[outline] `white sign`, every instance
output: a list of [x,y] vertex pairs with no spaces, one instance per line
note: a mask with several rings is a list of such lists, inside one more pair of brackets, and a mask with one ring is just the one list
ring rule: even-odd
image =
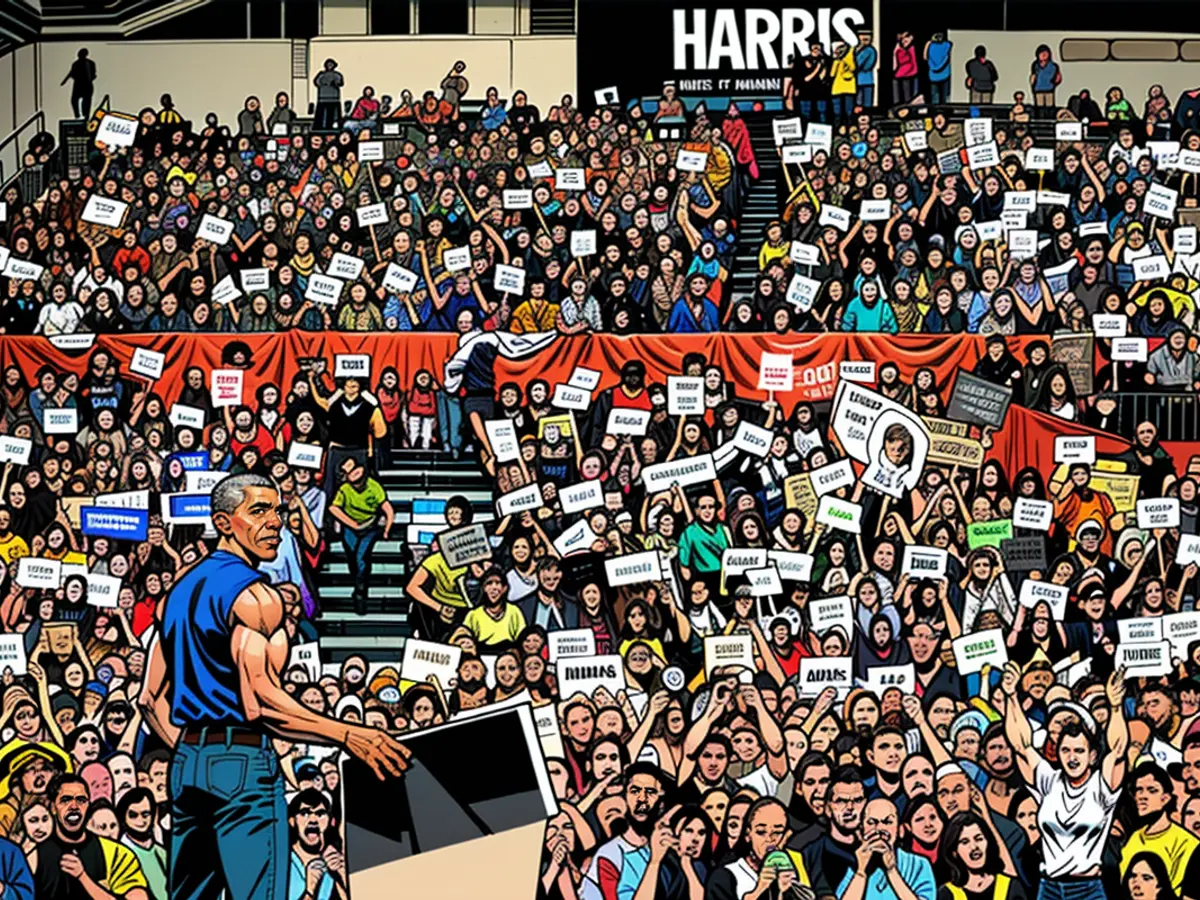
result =
[[99,507],[129,509],[149,510],[149,491],[144,489],[99,495],[94,498],[95,505]]
[[371,365],[371,357],[366,354],[335,354],[334,378],[351,377],[362,379],[369,377]]
[[674,376],[668,376],[667,381],[668,403],[668,415],[700,415],[705,412],[704,399],[704,382],[702,377]]
[[101,574],[87,573],[87,603],[98,608],[117,608],[122,582],[120,578]]
[[852,640],[855,635],[855,619],[852,599],[847,594],[810,600],[808,606],[812,630],[823,639],[831,628],[840,627],[846,640]]
[[523,295],[525,291],[525,282],[526,274],[523,268],[498,263],[495,268],[494,279],[494,287],[499,292],[519,295]]
[[504,189],[502,193],[502,201],[504,209],[533,209],[533,193],[531,189]]
[[963,127],[965,143],[968,148],[987,143],[993,141],[993,119],[985,117],[973,117],[964,120]]
[[859,216],[862,221],[887,221],[891,215],[891,202],[885,199],[883,200],[863,200],[861,203]]
[[603,487],[601,482],[597,479],[592,479],[573,485],[563,487],[558,490],[558,494],[564,513],[571,514],[604,505]]
[[416,273],[394,263],[389,263],[382,283],[386,291],[396,294],[410,293],[417,283],[419,277]]
[[1012,230],[1008,236],[1009,250],[1016,259],[1026,259],[1035,258],[1038,253],[1038,233],[1034,230],[1028,229]]
[[385,160],[383,141],[361,141],[358,145],[358,158],[360,162],[372,162]]
[[813,153],[813,146],[808,144],[799,143],[784,145],[782,149],[782,159],[783,163],[800,165],[806,163],[811,162]]
[[771,445],[774,439],[774,433],[770,430],[753,424],[747,421],[740,421],[733,437],[733,445],[752,456],[763,458],[769,453]]
[[1172,248],[1176,254],[1191,255],[1197,253],[1197,226],[1182,226],[1174,229],[1172,237]]
[[497,514],[502,517],[523,512],[532,511],[542,507],[544,502],[539,484],[533,483],[523,488],[503,494],[496,502]]
[[323,305],[336,305],[339,301],[344,284],[342,280],[313,271],[310,275],[304,299]]
[[450,272],[455,272],[464,270],[469,268],[471,264],[471,251],[469,247],[465,246],[446,250],[443,254],[442,258],[445,269]]
[[832,146],[833,129],[831,125],[809,121],[804,139],[807,144],[823,149],[828,153]]
[[93,194],[88,199],[81,217],[83,221],[99,225],[115,228],[121,228],[129,204]]
[[507,418],[497,420],[488,420],[484,424],[486,434],[493,453],[499,462],[507,462],[516,460],[519,456],[519,446],[513,422]]
[[128,147],[134,143],[137,134],[138,122],[136,118],[122,114],[106,113],[101,120],[96,130],[95,141],[97,145],[104,145],[110,148]]
[[19,677],[27,674],[27,657],[24,642],[24,634],[6,634],[0,636],[0,673],[11,671],[12,676]]
[[77,410],[73,408],[43,408],[43,431],[47,434],[72,434],[78,431],[78,423]]
[[881,698],[886,691],[894,687],[905,693],[912,693],[916,683],[915,666],[911,663],[901,665],[872,666],[868,669],[866,678],[861,680],[862,686]]
[[544,160],[528,165],[527,170],[530,177],[538,179],[545,179],[553,176],[554,170],[548,161]]
[[1186,150],[1181,149],[1175,161],[1175,166],[1180,169],[1189,173],[1200,173],[1200,151]]
[[565,530],[553,541],[553,546],[561,558],[575,552],[588,550],[597,537],[586,519],[581,519]]
[[1007,649],[1002,629],[991,629],[964,635],[952,641],[958,674],[962,676],[978,673],[987,665],[997,669],[1002,668],[1008,661]]
[[431,676],[436,678],[439,684],[444,688],[453,688],[457,682],[457,673],[463,650],[458,646],[427,641],[410,637],[405,640],[404,653],[401,665],[401,674],[404,679],[416,682],[426,682]]
[[584,190],[586,186],[586,174],[584,169],[578,168],[564,168],[555,170],[555,186],[557,190]]
[[967,148],[968,166],[973,170],[983,169],[1000,165],[1000,159],[997,144],[993,141]]
[[573,370],[568,380],[567,384],[573,387],[590,392],[594,391],[598,385],[601,377],[600,371],[581,366],[576,366]]
[[707,166],[708,156],[707,152],[686,150],[681,147],[677,153],[676,166],[681,171],[695,172],[699,173],[704,172]]
[[1021,606],[1032,609],[1039,603],[1047,603],[1050,609],[1051,618],[1056,621],[1062,621],[1064,616],[1070,592],[1069,587],[1057,585],[1051,583],[1027,578],[1022,582],[1019,597],[1019,602]]
[[852,360],[839,362],[839,378],[856,383],[867,384],[873,384],[876,379],[876,361]]
[[137,346],[134,351],[130,366],[130,372],[155,380],[161,378],[164,370],[165,362],[165,354]]
[[18,559],[16,581],[20,587],[57,590],[61,583],[61,565],[59,561],[27,556]]
[[1095,436],[1081,436],[1061,435],[1055,437],[1054,460],[1059,463],[1081,463],[1094,464],[1096,457]]
[[1014,503],[1012,515],[1013,527],[1042,531],[1048,531],[1054,517],[1054,506],[1053,502],[1024,497],[1019,497]]
[[717,477],[713,455],[707,453],[645,467],[642,471],[642,478],[647,491],[654,493],[668,489],[677,483],[682,487],[713,480]]
[[748,634],[735,634],[733,635],[712,635],[704,638],[704,664],[706,677],[711,679],[713,669],[740,666],[755,672],[752,647],[752,636]]
[[322,467],[323,449],[321,445],[292,441],[289,445],[287,461],[289,465],[309,469],[318,470]]
[[210,494],[214,487],[227,477],[229,473],[221,471],[209,470],[187,470],[185,474],[185,492],[191,494]]
[[[18,258],[10,255],[5,264],[3,274],[10,278],[25,281],[35,281],[39,279],[45,268],[40,264]],[[88,347],[94,339],[94,335],[88,335]],[[71,335],[70,337],[84,338],[84,335]]]
[[1137,527],[1144,530],[1154,528],[1175,528],[1180,526],[1181,518],[1180,504],[1178,498],[1156,498],[1136,501],[1136,513]]
[[1127,680],[1137,678],[1156,678],[1170,674],[1173,669],[1171,658],[1171,644],[1167,640],[1156,643],[1118,644],[1114,663],[1117,668],[1124,667]]
[[1127,316],[1120,314],[1107,314],[1097,313],[1092,320],[1094,334],[1098,337],[1123,337],[1127,334],[1128,322]]
[[595,229],[572,231],[570,237],[570,247],[571,255],[575,257],[594,255],[597,251],[597,238]]
[[170,408],[169,421],[177,427],[185,427],[197,429],[203,429],[205,425],[205,412],[198,408],[176,403]]
[[640,436],[645,434],[648,427],[651,415],[650,411],[615,407],[610,411],[606,425],[606,433],[613,435],[626,435]]
[[1119,639],[1120,643],[1157,643],[1164,640],[1162,617],[1137,616],[1133,618],[1117,620]]
[[0,436],[0,462],[9,462],[21,465],[27,465],[31,456],[32,440],[11,436]]
[[776,550],[768,550],[768,559],[775,567],[781,579],[805,582],[811,580],[813,558],[810,554],[801,552]]
[[862,507],[858,504],[842,500],[832,495],[824,495],[820,499],[816,517],[816,521],[823,524],[832,529],[855,534],[861,533],[861,527]]
[[473,563],[485,561],[493,557],[485,523],[479,522],[440,532],[437,537],[437,547],[442,553],[448,566],[453,569],[463,568]]
[[810,244],[800,241],[792,241],[790,247],[790,257],[793,262],[804,265],[819,265],[821,261],[820,249],[816,245]]
[[783,590],[779,574],[773,565],[761,568],[749,569],[744,573],[750,589],[751,596],[757,597],[772,596],[778,596],[782,594]]
[[789,284],[785,299],[801,312],[808,312],[812,307],[822,285],[820,281],[795,272]]
[[1159,254],[1133,260],[1133,269],[1134,277],[1140,281],[1154,281],[1167,279],[1171,274],[1171,265],[1165,255]]
[[568,700],[578,694],[583,694],[589,698],[601,688],[605,689],[612,697],[626,688],[622,657],[618,655],[597,655],[585,657],[568,657],[555,665],[560,697],[564,700]]
[[570,658],[596,656],[595,632],[588,628],[568,629],[551,632],[548,636],[548,648],[549,662],[556,663],[561,659]]
[[1055,128],[1055,136],[1057,141],[1066,142],[1075,142],[1083,140],[1083,125],[1079,122],[1057,122]]
[[910,153],[922,151],[928,149],[928,133],[923,130],[906,131],[903,135],[903,139]]
[[1153,182],[1148,187],[1143,200],[1143,214],[1169,220],[1174,218],[1178,197],[1178,191]]
[[1051,171],[1054,167],[1054,149],[1044,148],[1030,147],[1026,153],[1026,169],[1033,171]]
[[220,407],[241,405],[243,393],[243,371],[239,369],[213,369],[210,375],[210,390],[213,406]]
[[773,119],[772,126],[774,141],[777,146],[784,144],[785,140],[789,138],[801,138],[803,134],[803,127],[802,120],[798,117],[783,119]]
[[1050,205],[1066,207],[1070,205],[1071,195],[1063,192],[1045,191],[1039,191],[1035,194],[1038,205]]
[[1146,338],[1138,337],[1127,337],[1112,340],[1111,354],[1114,361],[1132,361],[1145,362],[1148,358],[1148,342]]
[[589,392],[560,383],[556,385],[551,404],[562,409],[577,410],[585,410],[591,405],[591,396]]
[[341,279],[352,281],[358,278],[364,267],[364,261],[360,258],[339,252],[335,252],[332,258],[326,273]]
[[1163,615],[1163,625],[1164,637],[1171,643],[1173,656],[1178,659],[1184,659],[1191,643],[1195,640],[1200,639],[1200,611],[1194,611]]
[[243,294],[233,280],[232,274],[227,274],[213,287],[211,298],[213,303],[223,305],[231,302]]
[[948,551],[934,547],[915,545],[905,545],[902,564],[902,573],[918,578],[928,578],[936,580],[942,578],[946,575],[948,558]]
[[205,213],[201,218],[195,236],[221,246],[227,244],[233,232],[234,222]]
[[1200,565],[1200,536],[1187,534],[1181,534],[1179,540],[1175,561],[1179,566],[1186,566],[1193,563]]
[[792,391],[794,386],[794,371],[793,358],[790,353],[781,354],[765,352],[760,355],[760,361],[758,381],[758,389],[770,391]]
[[387,206],[382,202],[359,207],[356,210],[357,224],[361,227],[369,227],[386,223],[388,220]]
[[828,687],[836,688],[839,698],[847,693],[854,687],[853,670],[853,659],[849,657],[822,657],[804,657],[800,661],[798,676],[799,683],[798,688],[800,696],[815,697]]
[[1037,195],[1036,191],[1009,191],[1004,196],[1004,204],[1003,209],[1007,211],[1018,210],[1027,211],[1032,211],[1036,208],[1037,202]]
[[827,203],[822,206],[819,218],[819,224],[834,227],[843,232],[848,232],[851,226],[851,213],[847,210]]
[[847,457],[815,469],[809,473],[811,485],[815,494],[819,497],[843,488],[852,486],[857,479],[851,462]]

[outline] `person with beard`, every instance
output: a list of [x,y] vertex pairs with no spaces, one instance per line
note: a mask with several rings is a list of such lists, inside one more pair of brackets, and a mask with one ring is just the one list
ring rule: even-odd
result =
[[149,900],[148,883],[134,854],[125,846],[90,833],[85,826],[88,817],[89,801],[87,787],[83,779],[76,775],[62,774],[51,781],[47,794],[55,821],[54,834],[29,854],[29,863],[34,875],[37,897],[41,900],[102,900],[106,898],[125,898],[129,900]]
[[1140,763],[1133,773],[1132,793],[1137,815],[1138,828],[1130,833],[1121,850],[1120,873],[1124,876],[1136,856],[1141,853],[1152,853],[1162,859],[1165,864],[1175,895],[1193,898],[1200,881],[1200,853],[1196,852],[1200,839],[1171,820],[1176,810],[1177,801],[1171,778],[1165,770],[1154,761]]
[[288,896],[290,900],[329,900],[336,895],[339,900],[348,900],[348,886],[345,858],[331,840],[331,804],[324,794],[312,787],[299,792],[288,804],[288,822],[291,846]]
[[999,334],[993,334],[987,338],[985,355],[980,359],[972,371],[972,374],[996,386],[1016,389],[1020,384],[1022,369],[1015,357],[1008,349],[1005,337]]
[[1105,696],[1110,706],[1105,738],[1107,749],[1102,758],[1094,721],[1070,721],[1060,729],[1052,747],[1057,765],[1053,765],[1034,747],[1032,727],[1022,708],[1019,695],[1021,667],[1010,661],[1005,667],[1000,686],[1004,696],[1006,734],[1016,753],[1017,763],[1023,779],[1043,799],[1036,816],[1043,849],[1042,882],[1038,893],[1041,900],[1070,896],[1082,900],[1104,900],[1105,890],[1101,877],[1103,855],[1126,770],[1129,733],[1124,714],[1125,674],[1123,667],[1112,673],[1105,684]]
[[994,816],[1007,817],[1015,792],[1023,787],[1023,782],[1017,769],[1012,747],[1006,736],[1003,722],[993,722],[986,729],[981,737],[978,764],[979,772],[976,777],[977,782],[982,780],[984,797]]
[[799,834],[792,837],[788,844],[789,848],[801,850],[807,871],[814,874],[812,886],[818,898],[826,898],[841,894],[837,889],[856,866],[855,848],[860,844],[864,810],[867,801],[861,772],[853,766],[843,766],[833,773],[825,803],[829,827],[820,837],[804,846],[799,845]]
[[898,848],[899,816],[893,801],[884,798],[868,801],[863,811],[861,832],[854,853],[854,866],[846,871],[837,891],[838,900],[934,900],[937,889],[931,865],[927,859]]
[[1012,866],[981,816],[973,812],[960,812],[951,818],[942,834],[938,854],[939,860],[948,874],[947,881],[938,889],[937,900],[1025,900],[1026,894]]
[[788,804],[789,826],[794,834],[788,845],[795,849],[802,849],[821,837],[829,827],[826,811],[833,766],[827,754],[813,751],[803,756],[794,769],[793,790]]
[[[614,825],[612,838],[597,848],[586,871],[581,893],[581,900],[625,900],[633,895],[649,864],[651,854],[649,840],[663,811],[667,780],[659,768],[649,762],[639,761],[627,767],[624,773],[624,796],[626,811],[624,818]],[[624,893],[618,893],[623,886]]]
[[490,692],[486,683],[486,666],[477,656],[464,653],[459,662],[454,689],[449,698],[450,712],[455,713],[463,710],[479,708],[488,702]]
[[147,880],[151,900],[169,900],[168,879],[168,862],[166,848],[155,838],[155,828],[157,821],[157,806],[150,790],[143,787],[135,787],[126,792],[117,803],[116,813],[121,829],[120,843],[134,854]]
[[753,803],[747,812],[740,837],[734,849],[734,859],[712,873],[706,886],[705,900],[754,900],[771,897],[781,900],[800,900],[811,895],[811,882],[803,855],[786,845],[788,830],[788,815],[786,807],[774,797],[764,797]]
[[613,409],[633,409],[647,411],[652,409],[651,399],[645,385],[646,369],[645,364],[640,360],[629,360],[622,366],[620,383],[599,393],[594,400],[589,432],[585,437],[591,446],[599,443],[599,437],[607,433],[608,418]]

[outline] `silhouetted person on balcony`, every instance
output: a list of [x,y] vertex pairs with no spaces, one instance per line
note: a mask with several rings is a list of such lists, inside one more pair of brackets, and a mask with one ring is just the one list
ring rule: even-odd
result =
[[337,62],[332,59],[327,59],[324,64],[323,71],[316,76],[314,83],[318,90],[312,131],[329,133],[338,130],[341,114],[341,89],[344,83],[343,75],[337,71]]
[[86,119],[90,114],[94,88],[97,72],[95,63],[88,58],[89,51],[85,48],[81,48],[68,73],[59,85],[65,85],[69,79],[73,82],[71,101],[74,114],[76,118]]

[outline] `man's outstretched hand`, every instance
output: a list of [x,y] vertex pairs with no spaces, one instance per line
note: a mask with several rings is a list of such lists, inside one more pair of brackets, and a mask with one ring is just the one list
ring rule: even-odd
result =
[[401,777],[408,768],[412,752],[385,732],[375,728],[360,726],[350,726],[345,741],[345,749],[354,756],[369,765],[380,780],[386,780],[387,776]]

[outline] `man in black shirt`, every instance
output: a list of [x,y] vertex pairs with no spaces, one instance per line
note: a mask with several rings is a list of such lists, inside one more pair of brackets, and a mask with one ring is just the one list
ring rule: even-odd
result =
[[797,838],[793,837],[788,846],[803,853],[806,870],[812,875],[812,887],[818,899],[834,896],[847,871],[855,865],[855,850],[859,841],[858,832],[866,802],[866,796],[861,774],[855,767],[845,766],[834,773],[826,805],[829,830],[806,846],[797,846]]
[[85,119],[89,117],[97,72],[95,63],[89,59],[89,51],[85,48],[81,48],[68,73],[59,85],[65,85],[68,80],[72,81],[71,101],[74,114],[76,118]]

